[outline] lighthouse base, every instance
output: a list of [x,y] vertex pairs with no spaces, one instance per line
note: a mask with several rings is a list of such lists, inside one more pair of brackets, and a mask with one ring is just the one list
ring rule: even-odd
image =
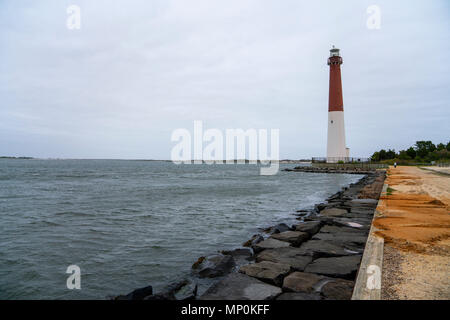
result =
[[349,150],[346,146],[345,138],[344,111],[332,111],[328,113],[328,128],[327,151],[327,162],[332,163],[343,161],[343,162],[347,162],[349,157]]

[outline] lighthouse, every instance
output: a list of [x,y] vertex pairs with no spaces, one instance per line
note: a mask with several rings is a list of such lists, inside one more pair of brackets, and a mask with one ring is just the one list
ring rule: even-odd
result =
[[346,148],[344,119],[343,100],[342,92],[341,71],[340,67],[343,62],[338,49],[334,47],[330,50],[330,56],[328,59],[328,64],[330,67],[329,94],[328,123],[327,152],[327,162],[348,161],[349,153],[349,148]]

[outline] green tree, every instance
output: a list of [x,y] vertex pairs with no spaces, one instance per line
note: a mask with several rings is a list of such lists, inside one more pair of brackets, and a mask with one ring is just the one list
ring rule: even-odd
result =
[[376,153],[375,151],[371,157],[371,160],[374,161],[378,162],[379,160],[380,162],[380,158],[379,153],[377,150]]
[[386,159],[394,159],[396,156],[395,150],[393,149],[391,150],[390,148],[386,153]]
[[399,153],[398,159],[399,158],[401,160],[410,160],[412,159],[409,155],[407,151],[408,150],[401,150]]
[[426,156],[427,154],[436,150],[436,146],[431,142],[433,141],[416,141],[415,148],[417,156],[418,156],[421,158],[427,157]]
[[411,147],[407,149],[406,152],[408,156],[412,159],[414,159],[416,156],[416,152],[413,147]]
[[391,160],[388,162],[399,162],[399,160],[407,162],[414,160],[417,162],[427,162],[444,160],[447,161],[450,157],[450,141],[446,144],[442,143],[435,145],[430,141],[423,141],[416,141],[415,145],[405,150],[401,150],[397,155],[394,149],[387,149],[389,150],[382,149],[373,153],[371,160],[376,162],[380,161]]
[[441,150],[436,150],[428,154],[425,159],[430,162],[432,161],[445,160],[450,158],[450,152],[445,149]]

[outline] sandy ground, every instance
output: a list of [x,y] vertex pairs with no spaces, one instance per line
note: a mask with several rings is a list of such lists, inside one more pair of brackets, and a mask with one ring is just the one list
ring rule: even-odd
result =
[[450,176],[414,167],[390,167],[386,181],[390,188],[388,194],[382,197],[384,204],[377,209],[383,214],[374,221],[374,226],[378,228],[377,234],[383,237],[385,241],[382,278],[382,299],[450,299]]

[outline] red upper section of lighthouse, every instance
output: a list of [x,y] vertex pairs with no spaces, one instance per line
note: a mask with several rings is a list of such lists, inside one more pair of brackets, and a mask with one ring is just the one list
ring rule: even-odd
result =
[[342,90],[341,73],[340,66],[343,62],[343,61],[339,54],[339,49],[334,48],[330,50],[331,55],[328,59],[328,64],[330,67],[329,97],[329,112],[334,111],[343,111],[343,103]]

